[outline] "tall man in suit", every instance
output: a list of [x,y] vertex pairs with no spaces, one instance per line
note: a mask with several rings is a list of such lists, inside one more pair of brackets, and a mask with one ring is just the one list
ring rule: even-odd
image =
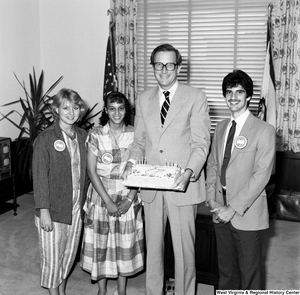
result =
[[[177,179],[173,185],[181,191],[141,189],[141,197],[144,202],[145,222],[147,249],[146,295],[163,295],[164,263],[164,237],[167,218],[170,224],[175,260],[175,294],[182,295],[194,295],[196,283],[194,246],[195,240],[195,220],[198,203],[205,201],[205,184],[203,168],[209,151],[210,141],[210,126],[209,109],[205,93],[198,89],[178,82],[177,77],[181,68],[182,59],[179,51],[169,44],[163,44],[154,49],[151,55],[151,63],[158,86],[146,90],[140,94],[136,102],[135,129],[135,138],[129,161],[126,167],[124,177],[131,168],[133,160],[139,157],[146,157],[147,163],[164,165],[166,160],[176,163],[185,171]],[[168,106],[164,105],[165,100],[169,101]]]
[[[236,70],[227,75],[223,80],[222,88],[226,103],[231,112],[231,118],[224,120],[217,125],[214,135],[212,146],[207,165],[207,202],[212,210],[217,242],[220,279],[219,280],[219,289],[261,289],[261,269],[262,247],[261,240],[262,230],[267,229],[269,225],[268,209],[265,189],[272,171],[275,154],[275,130],[273,126],[253,116],[248,109],[253,92],[253,81],[244,71]],[[234,139],[230,147],[230,136]]]

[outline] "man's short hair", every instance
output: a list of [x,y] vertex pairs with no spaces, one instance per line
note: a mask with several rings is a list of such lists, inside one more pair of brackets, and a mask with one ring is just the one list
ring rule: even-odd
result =
[[168,44],[162,44],[158,46],[152,51],[150,58],[150,62],[153,66],[154,62],[154,60],[156,53],[161,52],[174,52],[176,56],[176,64],[180,66],[182,63],[182,58],[180,52],[175,48],[172,45]]
[[223,80],[222,87],[223,96],[225,97],[226,95],[226,90],[228,87],[231,88],[240,85],[245,89],[247,96],[248,97],[252,97],[253,93],[253,82],[249,75],[244,72],[245,71],[239,70],[234,70],[234,71],[226,75]]

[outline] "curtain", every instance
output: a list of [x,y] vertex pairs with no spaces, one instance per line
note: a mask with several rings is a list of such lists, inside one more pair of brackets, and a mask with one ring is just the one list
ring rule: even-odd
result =
[[274,20],[273,24],[274,28],[273,45],[273,57],[275,74],[277,113],[277,151],[287,151],[300,152],[300,91],[299,93],[300,79],[299,69],[300,63],[300,13],[299,15],[300,6],[299,1],[277,0],[276,7],[276,12],[274,8]]
[[117,85],[118,91],[124,94],[133,106],[137,95],[137,69],[136,46],[136,24],[137,4],[137,0],[111,0],[111,7],[114,12],[115,28],[115,47],[116,67]]

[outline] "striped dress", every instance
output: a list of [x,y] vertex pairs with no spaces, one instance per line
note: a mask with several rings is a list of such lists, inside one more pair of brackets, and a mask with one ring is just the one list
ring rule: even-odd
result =
[[[86,213],[84,224],[84,231],[81,255],[81,267],[85,270],[91,273],[91,279],[96,281],[103,278],[117,278],[119,275],[124,276],[130,276],[136,274],[144,268],[144,236],[142,216],[142,204],[140,198],[136,197],[129,209],[125,214],[118,218],[108,215],[108,211],[102,199],[90,184],[87,194],[87,199],[84,205],[84,209]],[[97,157],[97,173],[103,184],[108,194],[113,200],[118,202],[122,200],[127,196],[129,191],[122,183],[121,177],[128,159],[129,153],[129,149],[133,141],[133,126],[124,126],[122,134],[117,141],[112,134],[108,123],[107,125],[94,128],[90,131],[87,140],[88,147]]]
[[[47,232],[41,229],[40,218],[35,215],[35,223],[38,229],[39,237],[40,262],[41,276],[40,278],[41,286],[47,288],[57,288],[68,276],[74,263],[80,239],[82,224],[80,216],[80,157],[77,134],[75,139],[71,140],[64,132],[62,132],[67,147],[70,154],[71,162],[71,167],[73,190],[73,198],[72,221],[71,225],[57,222],[52,222],[53,226],[53,230],[51,232]],[[47,166],[45,169],[49,169]],[[57,163],[58,165],[62,163]]]

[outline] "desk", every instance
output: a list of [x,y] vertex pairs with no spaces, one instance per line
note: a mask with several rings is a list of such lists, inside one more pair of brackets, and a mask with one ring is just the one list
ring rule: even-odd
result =
[[[212,219],[212,214],[207,206],[203,203],[198,205],[196,224],[196,232],[195,253],[196,273],[196,277],[197,283],[200,283],[209,285],[213,285],[215,292],[218,287],[218,282],[219,276],[218,267],[217,250],[215,234]],[[174,278],[174,255],[169,225],[167,225],[165,240],[165,281],[169,278]]]

